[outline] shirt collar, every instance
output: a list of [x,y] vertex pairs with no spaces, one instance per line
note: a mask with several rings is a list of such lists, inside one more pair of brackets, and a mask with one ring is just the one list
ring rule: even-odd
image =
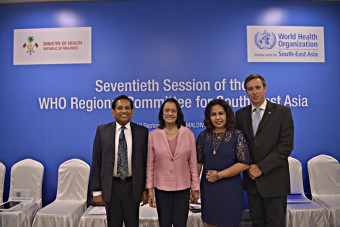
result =
[[[125,126],[125,130],[129,130],[130,131],[131,130],[131,126],[129,121]],[[117,121],[116,123],[116,131],[120,131],[120,130],[122,126],[123,125],[120,125]]]
[[[266,98],[260,107],[259,107],[261,110],[265,110],[267,105],[267,100]],[[254,106],[252,103],[252,112],[253,112],[255,108],[258,108]]]

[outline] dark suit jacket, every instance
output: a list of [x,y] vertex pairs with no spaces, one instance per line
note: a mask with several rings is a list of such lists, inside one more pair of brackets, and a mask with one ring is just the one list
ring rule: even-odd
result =
[[249,193],[258,193],[265,198],[284,196],[290,193],[290,183],[288,159],[293,148],[294,140],[294,125],[290,108],[277,104],[271,102],[267,99],[267,106],[257,131],[256,136],[253,135],[251,113],[251,105],[248,106],[241,109],[236,112],[237,128],[243,132],[249,145],[250,156],[253,164],[257,164],[262,171],[262,175],[254,181],[251,179],[247,173],[243,174],[243,183],[245,190]]
[[[111,196],[112,184],[113,173],[115,157],[115,139],[116,125],[115,121],[110,123],[98,126],[94,142],[93,149],[91,180],[90,191],[102,191],[103,196],[106,203],[110,202]],[[134,199],[136,202],[141,201],[143,191],[145,190],[146,174],[147,151],[148,135],[148,130],[144,127],[131,122],[132,142],[132,158],[131,162],[132,168],[133,194]]]

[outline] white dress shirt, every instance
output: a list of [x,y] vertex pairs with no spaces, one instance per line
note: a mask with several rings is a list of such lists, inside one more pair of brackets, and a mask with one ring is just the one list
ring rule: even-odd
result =
[[265,98],[265,100],[260,107],[255,107],[252,103],[252,120],[254,119],[256,112],[257,111],[253,111],[255,110],[253,109],[260,108],[260,119],[261,121],[264,114],[267,104],[267,100]]

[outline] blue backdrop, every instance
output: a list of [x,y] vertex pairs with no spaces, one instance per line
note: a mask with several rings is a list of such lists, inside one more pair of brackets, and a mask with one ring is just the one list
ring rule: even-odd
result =
[[[136,1],[20,4],[0,5],[0,104],[1,108],[0,133],[0,159],[7,167],[5,191],[5,200],[8,196],[10,169],[13,164],[25,158],[32,158],[42,163],[45,168],[43,188],[43,204],[54,201],[57,187],[57,170],[61,163],[72,158],[79,158],[91,165],[92,145],[97,125],[112,121],[110,108],[80,109],[71,106],[71,99],[75,98],[93,101],[111,99],[123,93],[132,97],[136,102],[134,121],[152,128],[156,124],[159,107],[156,103],[145,103],[150,100],[163,99],[170,96],[191,101],[191,107],[182,106],[185,117],[196,136],[202,129],[203,112],[207,99],[221,97],[235,100],[246,93],[241,89],[232,90],[228,81],[243,81],[246,76],[252,73],[259,73],[267,79],[267,98],[281,96],[281,105],[287,97],[304,99],[308,106],[291,106],[295,123],[295,145],[292,156],[300,160],[303,166],[305,192],[310,193],[306,164],[309,159],[321,153],[328,154],[340,160],[340,138],[337,128],[340,124],[340,108],[337,102],[339,98],[340,20],[340,2],[248,1],[142,1]],[[13,65],[13,29],[42,28],[55,28],[57,27],[92,27],[92,64],[48,65]],[[324,26],[325,48],[325,63],[247,63],[247,43],[246,29],[247,25],[304,26]],[[143,82],[154,80],[159,83],[159,90],[139,91],[101,91],[100,83],[132,82],[133,80]],[[210,83],[210,90],[192,91],[178,91],[175,82],[205,82]],[[66,108],[41,108],[39,98],[66,98]],[[215,82],[227,81],[225,89],[217,91],[214,87]],[[241,107],[241,103],[232,103],[235,111]]]

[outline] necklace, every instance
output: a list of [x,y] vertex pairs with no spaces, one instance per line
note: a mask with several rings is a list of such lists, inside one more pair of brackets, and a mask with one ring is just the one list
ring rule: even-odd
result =
[[215,133],[213,131],[213,148],[214,146],[213,154],[215,155],[217,152],[216,151],[218,148],[221,142],[222,141],[225,134],[225,130],[224,130],[222,135],[221,136],[217,136],[217,140],[218,138],[219,140],[216,146],[215,145],[215,141],[214,137]]
[[177,132],[178,128],[176,127],[172,132],[168,132],[166,129],[165,127],[164,130],[168,135],[171,135]]

